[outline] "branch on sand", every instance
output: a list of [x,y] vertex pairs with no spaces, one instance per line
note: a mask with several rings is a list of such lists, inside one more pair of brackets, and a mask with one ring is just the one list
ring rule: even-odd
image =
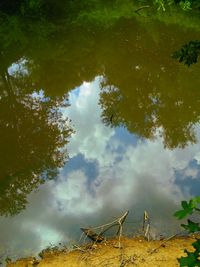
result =
[[151,254],[157,251],[159,248],[164,247],[164,244],[170,240],[178,235],[179,234],[175,234],[171,236],[165,240],[157,247],[149,252]]
[[[126,219],[126,218],[128,215],[129,211],[126,211],[122,216],[109,223],[103,225],[97,226],[99,227],[85,228],[80,228],[85,234],[85,235],[93,241],[96,242],[101,242],[105,239],[103,236],[103,234],[111,228],[115,226],[119,226],[117,231],[117,235],[119,235],[119,249],[121,246],[120,241],[121,239],[123,227],[123,224]],[[96,233],[96,230],[100,230],[99,233]]]

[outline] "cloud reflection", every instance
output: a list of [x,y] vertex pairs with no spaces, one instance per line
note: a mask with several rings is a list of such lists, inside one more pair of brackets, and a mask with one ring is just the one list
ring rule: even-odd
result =
[[[71,106],[64,111],[74,124],[76,132],[71,138],[67,148],[71,159],[61,171],[57,180],[48,181],[36,192],[29,194],[29,204],[26,210],[13,218],[0,218],[1,231],[0,242],[9,248],[12,255],[23,255],[37,252],[51,243],[68,242],[79,237],[80,233],[79,227],[99,224],[111,220],[113,216],[117,216],[126,210],[130,210],[130,221],[137,220],[142,216],[144,210],[148,211],[152,219],[152,223],[158,232],[173,232],[179,229],[178,222],[171,216],[178,207],[180,200],[192,196],[190,189],[182,191],[181,182],[189,176],[198,180],[198,175],[200,160],[198,144],[189,146],[183,150],[179,149],[172,150],[164,149],[162,137],[158,137],[153,141],[136,139],[135,135],[131,136],[125,129],[119,128],[113,129],[101,124],[101,111],[99,105],[99,77],[91,83],[85,83],[70,94]],[[89,174],[86,168],[87,164],[94,165],[94,174]],[[73,160],[81,155],[81,159],[78,164]],[[132,232],[134,226],[130,224],[127,232]],[[198,138],[200,132],[197,127]],[[195,161],[194,166],[190,166]],[[181,172],[181,176],[176,175]]]

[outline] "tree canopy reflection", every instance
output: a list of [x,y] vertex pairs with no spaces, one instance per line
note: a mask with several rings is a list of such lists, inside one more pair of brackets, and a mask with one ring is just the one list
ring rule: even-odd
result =
[[63,146],[68,142],[68,138],[72,131],[69,127],[67,121],[63,119],[58,108],[63,103],[60,101],[56,101],[46,97],[35,94],[35,96],[26,92],[31,89],[31,85],[27,76],[23,71],[14,75],[10,75],[7,71],[3,71],[0,77],[0,123],[1,127],[0,132],[0,171],[0,215],[12,215],[16,214],[25,208],[27,202],[26,197],[30,192],[47,179],[55,178],[59,167],[62,167],[67,158],[66,152],[62,151]]
[[[196,138],[194,130],[195,123],[199,122],[200,110],[200,92],[198,89],[200,85],[200,81],[198,77],[199,73],[194,70],[189,71],[174,63],[170,56],[170,51],[172,51],[176,41],[179,37],[170,33],[170,27],[166,27],[165,32],[161,39],[158,35],[156,38],[138,27],[138,31],[130,32],[123,28],[118,32],[118,36],[113,36],[112,41],[113,45],[107,41],[106,46],[110,52],[109,60],[107,60],[105,68],[104,77],[101,84],[101,94],[100,103],[103,109],[102,118],[105,124],[112,127],[123,126],[133,133],[140,137],[153,139],[159,131],[163,138],[164,146],[169,148],[184,147],[188,144],[196,142]],[[167,46],[171,42],[171,47]],[[175,32],[174,34],[180,35]]]

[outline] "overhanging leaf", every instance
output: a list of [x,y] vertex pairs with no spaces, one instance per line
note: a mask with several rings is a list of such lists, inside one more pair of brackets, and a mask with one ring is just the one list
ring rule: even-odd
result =
[[190,252],[186,252],[188,253],[188,256],[186,257],[182,257],[178,259],[179,263],[180,263],[180,267],[188,266],[189,267],[193,267],[200,266],[200,262],[194,254],[195,253]]
[[187,225],[183,224],[181,224],[182,227],[187,230],[191,233],[193,233],[199,231],[200,231],[200,228],[199,223],[192,222],[192,221],[188,219],[188,224]]
[[177,217],[178,219],[182,219],[188,215],[188,213],[184,210],[180,210],[176,212],[175,211],[174,216]]

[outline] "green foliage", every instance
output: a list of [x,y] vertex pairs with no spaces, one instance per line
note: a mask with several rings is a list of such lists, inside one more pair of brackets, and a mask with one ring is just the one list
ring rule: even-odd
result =
[[153,4],[157,7],[157,11],[158,10],[166,11],[166,8],[173,5],[175,6],[178,5],[182,10],[187,11],[191,10],[193,7],[196,8],[197,8],[199,4],[199,0],[153,0]]
[[199,203],[200,202],[200,198],[199,197],[195,197],[197,198],[192,199],[188,202],[186,201],[182,201],[181,204],[183,209],[176,212],[174,215],[175,216],[179,219],[182,219],[188,215],[191,215],[192,214],[194,209],[197,209],[197,203]]
[[[194,252],[190,252],[186,250],[183,251],[187,254],[187,256],[179,258],[178,257],[178,261],[181,267],[186,266],[191,267],[200,266],[200,262],[199,258],[200,254],[200,239],[197,239],[196,237],[196,241],[193,243],[192,244],[193,248],[195,249]],[[197,207],[200,202],[200,196],[198,196],[188,201],[182,201],[181,204],[183,209],[176,212],[174,215],[175,216],[179,219],[181,219],[187,216],[187,215],[191,215],[194,211],[200,211],[200,209]],[[200,227],[199,223],[195,223],[189,219],[187,220],[188,224],[181,224],[182,227],[190,233],[194,233],[200,231]]]
[[189,67],[191,65],[195,63],[197,63],[198,57],[200,54],[200,41],[198,40],[194,40],[196,41],[191,41],[183,45],[179,50],[175,51],[172,55],[173,58],[178,59],[178,60],[180,63],[182,62]]
[[153,3],[156,7],[157,5],[157,9],[159,10],[166,11],[166,7],[172,4],[173,2],[173,0],[154,0]]
[[180,4],[181,8],[186,11],[191,9],[192,2],[189,0],[184,0],[186,1],[181,1]]
[[182,227],[192,233],[199,231],[200,231],[200,228],[199,223],[195,223],[192,221],[188,219],[188,224],[187,225],[183,224],[181,224]]
[[[199,252],[198,251],[192,252],[190,252],[186,250],[183,251],[188,255],[186,257],[182,257],[178,259],[178,263],[179,262],[181,267],[187,266],[189,267],[193,267],[200,266],[200,261],[198,260],[199,254]],[[198,241],[198,248],[200,247],[199,240]],[[194,248],[194,246],[194,245],[196,242],[192,244]]]
[[20,8],[20,12],[23,16],[32,15],[37,15],[37,17],[40,13],[42,5],[42,1],[40,0],[25,0],[22,4]]
[[88,10],[81,10],[76,20],[76,23],[80,25],[98,26],[106,28],[108,28],[112,26],[121,18],[130,18],[138,15],[134,12],[136,8],[131,1],[127,0],[123,0],[125,1],[118,1],[113,5],[103,5],[99,5],[95,8]]
[[[17,17],[19,19],[34,20],[35,22],[47,20],[46,21],[56,23],[62,20],[62,22],[67,22],[69,26],[73,25],[98,26],[106,28],[113,26],[120,18],[129,18],[136,17],[139,19],[142,17],[151,17],[151,19],[165,20],[169,23],[173,23],[180,24],[184,27],[191,27],[190,16],[191,12],[197,11],[196,17],[198,17],[199,0],[134,0],[67,0],[22,0],[14,1],[0,0],[0,15],[4,15]],[[194,15],[192,18],[192,28],[199,28],[197,23]],[[164,11],[169,11],[167,17],[163,18]],[[184,20],[181,16],[180,12],[184,13]],[[190,12],[181,12],[187,10]],[[139,9],[139,12],[134,12]]]

